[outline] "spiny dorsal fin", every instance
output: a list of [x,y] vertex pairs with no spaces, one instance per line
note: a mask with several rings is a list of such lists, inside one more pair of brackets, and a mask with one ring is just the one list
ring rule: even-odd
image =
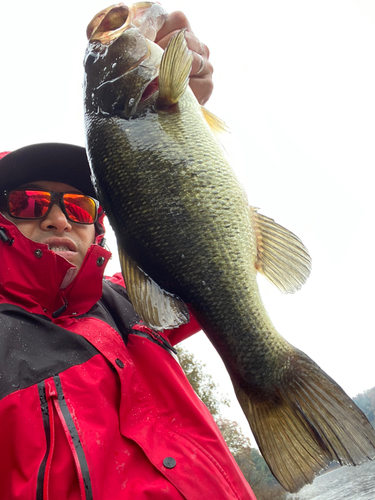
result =
[[128,294],[133,306],[137,313],[150,328],[157,330],[170,329],[189,322],[189,313],[187,308],[183,301],[178,297],[163,290],[140,268],[134,260],[127,255],[119,247],[119,256],[122,272],[126,285]]
[[169,42],[164,53],[160,64],[159,77],[159,94],[157,102],[157,107],[166,107],[171,106],[177,103],[185,92],[189,82],[189,76],[193,59],[193,55],[187,46],[185,39],[185,29],[177,33]]
[[206,121],[212,131],[216,134],[220,134],[225,132],[229,132],[229,128],[227,126],[224,121],[219,118],[211,112],[206,109],[205,107],[201,106],[201,110]]
[[311,271],[311,260],[308,251],[299,238],[291,232],[275,222],[274,220],[258,213],[256,208],[250,207],[251,214],[257,239],[257,250],[258,258],[255,265],[256,269],[268,279],[284,293],[293,293],[299,289],[306,281]]

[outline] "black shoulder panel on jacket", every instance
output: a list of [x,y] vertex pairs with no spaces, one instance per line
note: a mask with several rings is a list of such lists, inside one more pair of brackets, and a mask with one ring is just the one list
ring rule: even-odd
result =
[[0,304],[0,399],[17,390],[31,386],[47,378],[78,364],[82,364],[99,352],[83,337],[58,326],[53,323],[46,317],[29,313],[20,307],[8,304]]
[[104,279],[102,297],[89,312],[81,317],[88,316],[100,319],[110,325],[120,333],[126,345],[129,334],[137,335],[145,338],[171,353],[177,354],[177,352],[166,339],[156,332],[150,333],[133,329],[134,325],[142,323],[139,317],[135,311],[128,297],[126,289],[119,285],[115,284],[108,280]]
[[102,297],[90,310],[90,311],[86,314],[79,317],[94,317],[103,321],[110,325],[120,333],[126,344],[129,333],[133,333],[132,328],[134,325],[140,322],[140,318],[135,311],[128,297],[126,289],[119,285],[113,283],[107,280],[103,280],[103,286]]

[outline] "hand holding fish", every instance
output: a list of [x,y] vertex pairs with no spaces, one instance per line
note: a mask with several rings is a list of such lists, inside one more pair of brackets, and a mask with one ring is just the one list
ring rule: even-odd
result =
[[211,95],[213,90],[213,80],[212,82],[213,67],[209,60],[209,56],[210,52],[208,47],[204,44],[194,35],[189,22],[185,15],[180,11],[176,11],[169,14],[163,26],[158,32],[156,36],[155,42],[164,49],[167,47],[169,41],[176,33],[182,29],[186,29],[185,38],[188,48],[192,51],[193,59],[189,84],[196,98],[201,105],[205,104]]

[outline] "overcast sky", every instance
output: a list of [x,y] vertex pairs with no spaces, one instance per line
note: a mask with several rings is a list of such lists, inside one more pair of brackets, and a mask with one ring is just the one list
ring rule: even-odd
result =
[[[283,295],[259,276],[259,282],[264,303],[278,331],[290,342],[307,353],[352,396],[375,386],[374,358],[375,352],[374,299],[375,265],[374,209],[375,121],[375,3],[371,0],[294,0],[244,0],[232,4],[198,0],[169,1],[162,3],[170,10],[182,9],[188,16],[195,32],[209,47],[214,68],[215,92],[206,107],[226,121],[232,133],[225,140],[232,164],[247,192],[250,203],[298,235],[310,251],[313,263],[312,273],[306,285],[294,295]],[[82,91],[83,68],[82,63],[86,42],[85,27],[97,12],[111,4],[96,0],[53,2],[19,0],[2,5],[0,107],[0,150],[11,150],[31,143],[54,141],[84,145]],[[202,333],[186,344],[207,367],[224,392],[230,393],[230,385],[218,358]],[[238,405],[233,402],[231,417],[247,428]],[[110,273],[120,270],[115,257],[106,270]],[[108,244],[117,253],[112,236]]]

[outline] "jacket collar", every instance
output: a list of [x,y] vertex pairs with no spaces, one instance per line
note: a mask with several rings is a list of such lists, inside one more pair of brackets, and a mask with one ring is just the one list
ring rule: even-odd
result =
[[97,244],[91,245],[77,274],[76,267],[60,256],[49,250],[47,245],[36,243],[24,236],[13,223],[0,214],[0,254],[1,258],[0,275],[0,302],[18,305],[33,313],[46,315],[50,318],[84,314],[99,300],[102,294],[102,281],[105,267],[112,254]]

